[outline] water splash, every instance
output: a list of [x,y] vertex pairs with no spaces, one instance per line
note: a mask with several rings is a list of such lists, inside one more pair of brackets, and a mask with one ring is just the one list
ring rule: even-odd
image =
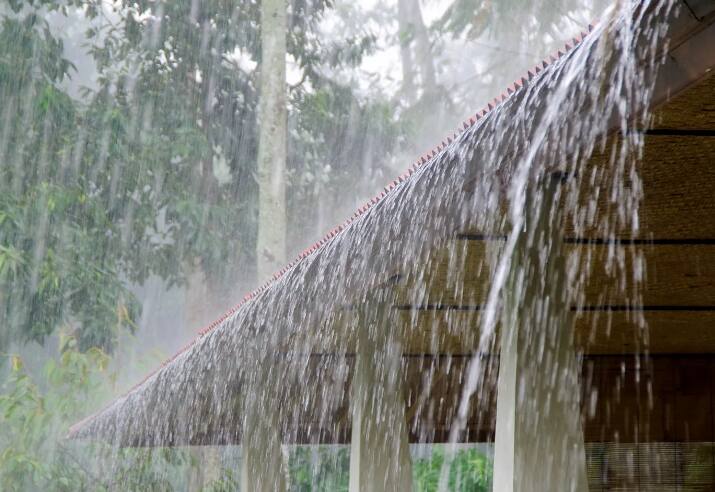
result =
[[[585,294],[596,258],[603,259],[620,292],[600,292],[602,300],[624,295],[630,305],[639,306],[643,259],[639,250],[613,247],[614,239],[639,235],[638,209],[643,195],[636,163],[644,142],[640,130],[647,126],[651,97],[674,2],[619,2],[582,45],[519,84],[514,95],[500,103],[404,178],[324,240],[216,324],[167,365],[96,417],[77,428],[75,436],[102,436],[117,447],[237,443],[261,449],[260,435],[273,432],[285,442],[342,443],[348,441],[350,388],[356,359],[366,343],[380,343],[382,350],[370,354],[372,364],[387,375],[386,389],[396,389],[409,365],[402,357],[410,339],[423,336],[418,311],[409,309],[406,324],[399,309],[391,309],[386,322],[365,321],[378,306],[448,306],[479,306],[467,316],[466,326],[480,326],[472,346],[461,340],[473,352],[466,365],[453,353],[419,359],[425,390],[406,397],[417,402],[411,434],[428,441],[435,431],[421,426],[419,417],[431,411],[449,424],[449,442],[462,442],[474,415],[488,408],[496,370],[494,353],[505,293],[528,210],[541,200],[557,199],[560,205],[548,220],[565,225],[572,238],[596,237],[611,241],[607,247],[588,244],[568,256],[568,286],[560,301],[578,311],[587,304]],[[468,256],[455,234],[469,232],[489,239],[479,268],[490,278],[486,293],[465,287],[463,276]],[[433,408],[426,403],[437,372],[454,376],[463,386],[453,408]],[[465,337],[457,321],[442,333],[437,322],[429,329],[428,349],[438,355],[448,336]],[[555,172],[565,179],[555,198],[532,194],[531,184]],[[445,251],[453,291],[435,289],[436,251]],[[641,332],[637,357],[647,356],[647,334],[642,313],[633,312]],[[252,423],[270,415],[266,428],[246,434]],[[378,414],[378,418],[397,428],[400,414]],[[602,167],[588,165],[594,154],[603,155]],[[367,395],[379,411],[382,394]],[[532,236],[547,256],[550,244]],[[407,299],[397,293],[407,285]],[[614,130],[621,138],[608,137]]]

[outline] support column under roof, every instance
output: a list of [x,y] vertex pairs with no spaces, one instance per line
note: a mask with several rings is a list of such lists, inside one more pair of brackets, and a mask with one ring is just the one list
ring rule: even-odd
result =
[[566,260],[562,248],[557,211],[559,179],[548,177],[529,192],[524,209],[524,221],[511,262],[510,277],[505,287],[501,330],[494,471],[494,492],[518,492],[584,491],[588,491],[583,434],[580,421],[579,388],[579,369],[573,345],[573,314],[568,305]]
[[405,410],[401,361],[402,347],[395,335],[391,304],[382,299],[375,302],[367,302],[360,313],[358,331],[358,349],[355,362],[355,369],[351,389],[352,432],[351,437],[349,491],[394,492],[412,492],[412,470]]
[[270,366],[265,365],[265,370],[257,370],[254,380],[250,384],[254,387],[249,394],[254,395],[255,400],[247,402],[244,418],[241,454],[240,491],[265,492],[288,492],[288,469],[287,456],[282,443],[282,435],[280,425],[280,399],[276,397],[276,393],[271,382],[271,375]]

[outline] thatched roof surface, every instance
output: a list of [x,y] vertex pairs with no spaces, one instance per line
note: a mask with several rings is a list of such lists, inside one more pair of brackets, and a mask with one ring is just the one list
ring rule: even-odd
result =
[[[490,244],[498,244],[502,231],[486,230],[472,199],[482,156],[496,153],[516,160],[534,128],[527,123],[520,134],[503,135],[503,130],[526,110],[537,117],[548,110],[549,94],[570,65],[596,52],[610,31],[607,26],[581,35],[516,82],[363,207],[207,328],[184,349],[110,406],[72,427],[72,438],[98,437],[124,445],[166,445],[234,442],[240,439],[239,395],[246,384],[241,374],[261,364],[273,364],[289,386],[289,377],[279,369],[299,363],[293,354],[309,352],[299,373],[307,381],[322,381],[313,406],[289,417],[284,430],[288,441],[343,442],[349,428],[345,386],[349,384],[355,341],[346,327],[355,308],[386,285],[395,293],[393,308],[398,312],[395,331],[410,330],[404,346],[409,419],[430,422],[429,426],[411,425],[413,439],[423,441],[444,440],[455,406],[445,403],[426,417],[421,372],[429,365],[442,380],[427,397],[433,401],[449,402],[459,396],[460,370],[438,369],[446,353],[454,361],[474,351],[479,335],[474,328],[488,283],[488,274],[482,267]],[[715,167],[715,77],[708,75],[715,66],[715,13],[698,1],[671,18],[669,52],[658,74],[651,105],[656,109],[654,123],[644,131],[645,147],[641,170],[645,199],[640,211],[642,224],[636,237],[626,228],[605,239],[594,231],[567,231],[568,248],[593,248],[595,268],[578,309],[577,338],[590,354],[610,355],[637,350],[639,329],[632,319],[633,308],[617,296],[625,287],[609,276],[599,256],[615,245],[643,249],[648,270],[640,309],[651,326],[651,352],[715,352],[715,335],[705,328],[715,323]],[[484,439],[491,431],[489,413],[475,411],[466,439]],[[603,151],[597,149],[589,161],[590,168],[607,171],[607,150],[623,136],[613,133]],[[610,319],[608,332],[592,330],[599,317]],[[605,202],[595,204],[601,214],[614,213]],[[335,422],[331,427],[312,425],[319,420]],[[308,390],[305,382],[296,381],[295,387]]]

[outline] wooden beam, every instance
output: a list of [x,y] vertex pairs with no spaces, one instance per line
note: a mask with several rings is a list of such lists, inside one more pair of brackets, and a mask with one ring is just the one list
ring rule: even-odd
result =
[[[636,303],[645,306],[715,306],[715,240],[707,238],[665,239],[624,239],[612,240],[585,238],[571,238],[565,242],[564,253],[579,262],[579,274],[584,276],[584,297],[581,302],[586,306],[618,306]],[[397,288],[398,295],[396,307],[401,310],[449,310],[456,311],[471,310],[478,311],[485,300],[491,280],[490,267],[487,258],[487,245],[481,242],[455,240],[456,244],[442,250],[420,276],[407,276]],[[632,296],[635,291],[642,293],[641,300]]]

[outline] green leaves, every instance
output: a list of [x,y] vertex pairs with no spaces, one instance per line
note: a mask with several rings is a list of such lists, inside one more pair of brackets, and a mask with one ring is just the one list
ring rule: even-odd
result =
[[[481,450],[476,447],[458,450],[449,464],[448,476],[448,490],[458,492],[486,492],[492,490],[492,463],[488,456]],[[413,473],[417,492],[437,492],[445,460],[445,451],[443,445],[433,445],[430,457],[413,460]]]
[[290,487],[293,492],[311,492],[324,491],[347,492],[349,487],[349,447],[314,446],[297,446],[292,449],[289,458],[289,473],[291,480]]
[[0,454],[0,487],[4,490],[22,490],[42,476],[42,462],[31,452],[41,446],[41,440],[38,434],[38,427],[45,427],[47,420],[43,406],[44,402],[36,386],[25,372],[21,359],[17,356],[11,356],[11,373],[0,396],[0,446],[3,450]]
[[475,39],[485,32],[489,27],[493,27],[494,6],[490,0],[455,0],[446,10],[434,27],[442,31],[448,32],[453,36],[457,37],[464,33],[470,38]]
[[26,263],[23,253],[12,246],[4,246],[0,245],[0,284],[5,283],[9,283],[18,277],[22,269]]
[[[119,331],[135,329],[141,305],[128,288],[156,275],[170,286],[184,282],[188,271],[198,267],[218,293],[235,284],[237,277],[249,284],[254,273],[258,191],[256,181],[258,71],[246,73],[226,63],[225,55],[237,49],[260,64],[260,19],[258,2],[169,2],[142,1],[110,4],[96,0],[73,0],[67,4],[44,0],[26,4],[21,14],[3,17],[0,25],[0,213],[0,323],[8,328],[0,341],[0,349],[9,339],[40,342],[64,325],[73,326],[79,347],[112,350]],[[289,235],[296,244],[306,241],[303,225],[316,214],[325,189],[364,180],[355,159],[382,158],[399,131],[382,104],[368,104],[356,96],[349,85],[335,83],[325,74],[356,63],[375,45],[369,32],[328,46],[318,41],[318,22],[330,2],[323,0],[292,1],[288,44],[292,58],[305,75],[305,83],[291,89],[290,180]],[[88,19],[97,19],[85,33],[87,46],[98,68],[98,87],[84,91],[81,102],[70,98],[61,87],[76,69],[64,58],[62,33],[51,31],[45,19],[48,11],[61,12],[64,5],[80,7]],[[103,9],[113,9],[120,22],[100,22]]]
[[[0,490],[9,491],[44,490],[48,491],[109,490],[174,490],[169,478],[174,475],[170,472],[186,465],[185,453],[180,450],[126,450],[118,451],[101,443],[72,442],[66,438],[69,427],[80,418],[97,409],[99,404],[111,392],[112,374],[108,371],[109,357],[97,348],[80,353],[77,339],[64,331],[59,338],[59,354],[48,361],[42,373],[31,373],[18,355],[3,356],[2,365],[9,359],[10,372],[0,390]],[[108,466],[104,471],[100,465],[104,462]]]

